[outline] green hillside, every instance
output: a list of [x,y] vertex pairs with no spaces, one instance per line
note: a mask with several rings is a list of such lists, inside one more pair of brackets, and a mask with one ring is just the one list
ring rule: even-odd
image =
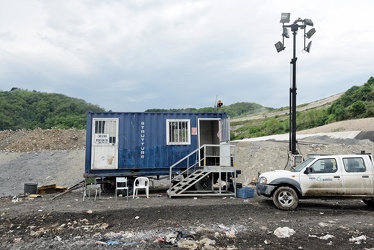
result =
[[[14,88],[10,91],[0,91],[0,130],[34,129],[39,128],[43,129],[56,128],[66,129],[70,128],[85,129],[86,112],[104,112],[104,109],[96,105],[90,104],[81,99],[73,98],[60,94],[23,90]],[[276,134],[289,133],[289,117],[287,113],[288,108],[274,109],[254,103],[240,102],[218,108],[214,107],[178,109],[150,109],[145,112],[225,112],[231,117],[231,140],[271,135]],[[349,89],[330,105],[297,112],[297,130],[307,129],[342,120],[370,117],[374,117],[374,79],[372,76],[368,81],[361,86],[354,86]],[[233,121],[234,118],[250,116],[263,113],[263,117],[256,119],[247,119],[240,121]],[[275,111],[281,111],[279,115],[267,117],[267,112],[273,112]]]
[[194,108],[178,109],[149,109],[144,112],[191,112],[195,113],[216,112],[223,112],[227,113],[229,117],[234,118],[247,116],[255,114],[264,113],[274,110],[274,108],[266,107],[263,106],[259,104],[251,102],[240,102],[225,106],[220,107],[222,108],[213,107],[197,108],[199,109]]
[[92,104],[87,103],[83,100],[66,96],[61,94],[49,93],[45,93],[41,92],[24,90],[14,88],[10,91],[0,91],[0,130],[34,129],[39,128],[45,129],[54,128],[60,128],[64,129],[69,128],[85,129],[86,111],[100,112],[105,110],[104,109]]
[[[297,130],[302,130],[324,125],[330,123],[345,120],[372,117],[374,117],[374,79],[372,76],[366,83],[361,86],[353,86],[333,102],[331,106],[319,108],[298,112],[296,120],[297,124]],[[289,133],[289,115],[283,112],[285,114],[272,117],[266,117],[259,119],[240,121],[231,121],[231,140],[257,137],[275,134]]]

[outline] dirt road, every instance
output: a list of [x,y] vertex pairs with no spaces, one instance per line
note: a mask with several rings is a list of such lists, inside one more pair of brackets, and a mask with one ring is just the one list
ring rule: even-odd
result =
[[[194,249],[374,249],[374,223],[373,210],[359,200],[311,200],[301,201],[296,211],[288,212],[277,210],[269,200],[256,197],[248,199],[197,198],[169,199],[164,192],[153,192],[151,198],[129,199],[129,203],[123,197],[117,201],[111,195],[103,195],[97,202],[92,199],[82,201],[82,189],[78,189],[59,198],[52,200],[55,194],[49,194],[39,198],[30,199],[16,195],[23,190],[23,183],[34,182],[41,184],[55,183],[60,185],[75,184],[82,180],[84,157],[84,148],[83,131],[56,131],[27,132],[21,131],[0,133],[1,145],[0,181],[5,195],[13,195],[0,198],[0,249],[159,249],[163,248]],[[239,142],[237,146],[238,154],[237,164],[243,170],[239,180],[246,186],[257,172],[283,168],[286,162],[287,143],[283,142],[267,141],[265,142]],[[306,154],[310,152],[331,153],[374,152],[374,145],[371,141],[348,140],[334,140],[327,138],[321,138],[314,142],[300,143],[300,151]],[[362,131],[372,131],[372,119],[361,120],[357,123]],[[343,123],[328,128],[332,131],[350,131]],[[289,237],[281,238],[279,233]],[[52,150],[52,145],[60,146]],[[326,128],[317,128],[326,132]]]
[[[0,204],[1,223],[0,230],[0,249],[7,249],[162,249],[166,248],[191,249],[358,249],[374,249],[374,219],[372,215],[374,210],[370,209],[359,200],[332,201],[310,200],[302,201],[296,211],[288,212],[277,210],[269,200],[256,197],[247,199],[233,198],[204,198],[168,199],[164,193],[153,193],[149,199],[143,197],[127,201],[122,197],[117,201],[107,194],[95,202],[93,198],[83,201],[81,192],[75,191],[60,198],[52,200],[53,194],[32,200],[24,199],[16,201],[3,197]],[[282,239],[276,231],[283,232],[286,237]]]

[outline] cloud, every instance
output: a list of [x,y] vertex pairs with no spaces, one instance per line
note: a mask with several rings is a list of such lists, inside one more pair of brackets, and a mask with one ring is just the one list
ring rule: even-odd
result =
[[374,25],[371,19],[372,1],[364,0],[358,4],[350,1],[328,2],[319,0],[307,3],[294,0],[276,1],[265,0],[256,2],[241,0],[233,2],[217,0],[143,1],[108,1],[96,0],[74,1],[1,0],[0,16],[0,79],[3,91],[14,87],[60,93],[84,99],[107,109],[119,111],[142,111],[152,108],[179,108],[212,106],[217,96],[227,105],[240,101],[256,102],[266,106],[277,107],[287,106],[290,82],[290,60],[292,56],[292,38],[285,41],[286,50],[278,54],[273,46],[281,38],[280,12],[291,12],[291,21],[299,17],[313,19],[317,31],[313,38],[311,53],[303,52],[303,30],[297,36],[297,75],[299,103],[312,101],[344,91],[353,85],[362,85],[373,73],[370,54]]

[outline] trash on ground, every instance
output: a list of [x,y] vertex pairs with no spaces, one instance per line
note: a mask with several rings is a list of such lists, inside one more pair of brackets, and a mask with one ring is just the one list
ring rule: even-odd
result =
[[326,234],[326,235],[319,237],[319,239],[326,240],[332,238],[334,238],[334,236],[329,234]]
[[294,230],[287,227],[279,227],[274,231],[274,235],[275,235],[279,238],[286,238],[291,236],[296,233]]
[[28,198],[40,198],[43,197],[39,194],[30,194],[29,193]]
[[356,244],[361,244],[361,241],[366,241],[367,237],[364,235],[360,235],[362,236],[355,237],[351,236],[353,237],[349,239],[350,242],[354,242]]
[[62,186],[58,186],[55,184],[48,184],[50,185],[45,185],[37,188],[37,194],[48,194],[58,192],[63,192],[67,190],[67,187]]

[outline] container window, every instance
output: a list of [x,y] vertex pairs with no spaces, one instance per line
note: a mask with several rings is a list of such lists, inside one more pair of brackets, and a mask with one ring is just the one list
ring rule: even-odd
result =
[[169,120],[168,118],[167,123],[167,145],[189,145],[190,143],[190,120]]
[[117,121],[115,120],[95,120],[94,125],[94,132],[95,130],[94,139],[94,143],[97,144],[116,144],[117,123]]

